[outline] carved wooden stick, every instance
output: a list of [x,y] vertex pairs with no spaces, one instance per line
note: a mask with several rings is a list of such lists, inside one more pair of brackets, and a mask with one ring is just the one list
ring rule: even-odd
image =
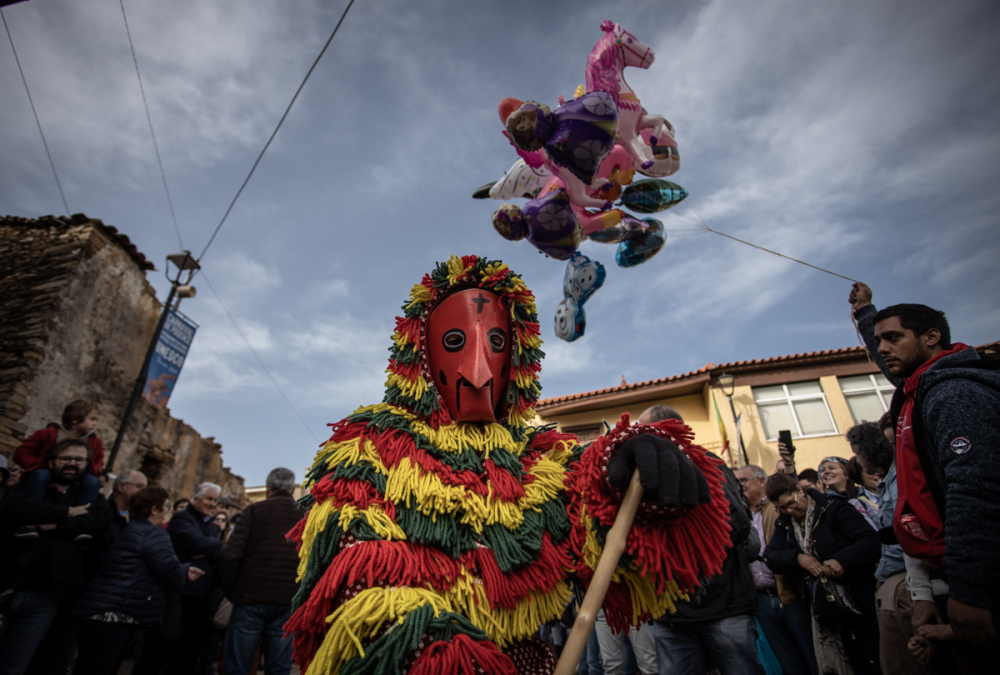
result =
[[633,475],[615,521],[607,536],[607,540],[590,584],[558,663],[554,675],[574,675],[576,671],[618,563],[626,547],[628,534],[643,495],[638,470]]

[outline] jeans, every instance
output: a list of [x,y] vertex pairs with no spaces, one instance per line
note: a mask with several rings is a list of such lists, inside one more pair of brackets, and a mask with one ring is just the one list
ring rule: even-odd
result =
[[[27,496],[38,501],[44,500],[45,494],[51,480],[51,472],[47,469],[41,468],[30,472],[25,477]],[[100,481],[96,476],[85,472],[81,478],[81,488],[74,500],[75,506],[94,503],[100,491]]]
[[19,591],[14,594],[8,620],[9,624],[4,633],[4,639],[0,647],[0,675],[21,675],[26,671],[43,639],[54,622],[59,612],[59,603],[51,598],[48,593],[33,591]]
[[624,675],[626,668],[626,650],[625,639],[627,634],[632,645],[639,672],[643,675],[655,675],[657,670],[656,661],[656,649],[651,628],[648,624],[638,628],[632,628],[627,632],[614,635],[607,623],[605,615],[602,609],[595,622],[595,629],[601,649],[601,656],[606,675]]
[[265,675],[288,675],[291,669],[292,639],[284,637],[284,625],[291,618],[291,605],[275,605],[253,604],[251,605],[234,605],[227,632],[225,648],[225,675],[247,675],[251,668],[258,643],[260,643]]
[[131,638],[139,628],[136,624],[108,622],[86,619],[78,622],[75,628],[79,647],[77,661],[72,675],[116,675],[123,654]]
[[757,630],[753,615],[744,615],[711,621],[669,625],[655,622],[653,629],[659,675],[703,675],[708,666],[708,659],[724,675],[764,675],[758,659],[756,647]]
[[812,640],[811,616],[803,603],[799,598],[784,606],[778,597],[759,591],[757,595],[759,610],[757,618],[772,649],[786,675],[817,675],[818,671]]

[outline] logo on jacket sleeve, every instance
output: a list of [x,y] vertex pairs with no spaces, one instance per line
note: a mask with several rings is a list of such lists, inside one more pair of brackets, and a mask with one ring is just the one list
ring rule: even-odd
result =
[[970,451],[972,447],[971,441],[964,437],[957,437],[951,442],[950,447],[953,452],[958,455],[964,454]]

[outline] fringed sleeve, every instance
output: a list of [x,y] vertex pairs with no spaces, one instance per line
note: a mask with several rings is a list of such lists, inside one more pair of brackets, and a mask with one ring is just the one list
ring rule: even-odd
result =
[[656,502],[643,501],[627,539],[627,545],[603,604],[609,625],[616,632],[674,611],[675,600],[689,598],[704,580],[719,573],[726,556],[725,548],[729,541],[728,506],[723,490],[720,461],[709,457],[701,447],[693,444],[693,432],[679,420],[667,420],[653,425],[631,426],[626,412],[613,431],[589,444],[579,460],[570,464],[566,479],[570,518],[573,526],[569,540],[577,577],[584,586],[588,586],[599,559],[607,533],[613,524],[623,497],[607,481],[607,464],[613,452],[628,439],[641,433],[652,433],[663,437],[678,446],[705,476],[710,488],[711,502],[691,509],[670,509]]

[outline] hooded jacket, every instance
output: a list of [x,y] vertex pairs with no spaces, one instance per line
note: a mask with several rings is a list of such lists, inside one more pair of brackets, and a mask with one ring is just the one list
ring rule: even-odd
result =
[[[913,416],[919,419],[919,427],[914,426],[914,442],[922,445],[933,467],[934,480],[942,488],[944,503],[945,549],[943,565],[951,596],[968,605],[996,610],[1000,605],[1000,557],[992,553],[1000,539],[1000,422],[1000,371],[971,367],[981,359],[972,347],[939,359],[921,375],[914,399]],[[898,387],[892,409],[900,410],[903,381],[890,373],[878,351],[873,318],[877,310],[871,304],[855,312],[859,327],[870,352],[885,376]]]
[[[303,486],[311,493],[300,502],[309,512],[290,534],[299,545],[299,588],[286,631],[294,632],[295,659],[304,673],[411,672],[513,675],[515,669],[538,665],[550,671],[555,661],[548,647],[529,639],[540,624],[559,618],[574,591],[582,593],[588,585],[622,497],[607,482],[607,463],[617,444],[634,435],[626,415],[613,431],[582,450],[572,435],[529,425],[540,390],[537,380],[542,353],[533,295],[504,263],[467,256],[442,263],[413,288],[393,333],[385,396],[381,404],[366,406],[333,425],[333,435],[319,452]],[[680,514],[644,501],[629,536],[629,555],[623,558],[603,604],[609,623],[620,629],[667,613],[682,594],[696,590],[699,578],[719,574],[728,540],[727,510],[718,463],[693,444],[689,428],[670,420],[652,430],[680,447],[708,479],[712,500]],[[430,375],[423,328],[433,308],[453,291],[474,287],[495,293],[511,312],[510,380],[496,423],[453,423]]]

